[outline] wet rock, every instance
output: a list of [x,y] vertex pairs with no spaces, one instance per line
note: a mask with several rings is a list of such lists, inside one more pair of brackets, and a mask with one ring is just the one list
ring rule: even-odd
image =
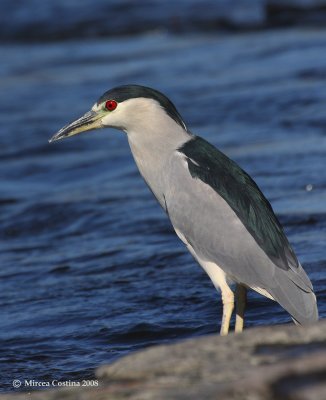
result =
[[32,393],[0,396],[0,400],[18,399],[69,400],[139,399],[146,400],[186,399],[253,400],[326,400],[326,322],[322,321],[315,325],[308,327],[298,327],[294,325],[273,326],[249,329],[240,335],[231,334],[227,337],[209,336],[186,340],[175,344],[152,347],[125,357],[110,365],[100,367],[96,373],[101,387],[92,389],[71,389]]

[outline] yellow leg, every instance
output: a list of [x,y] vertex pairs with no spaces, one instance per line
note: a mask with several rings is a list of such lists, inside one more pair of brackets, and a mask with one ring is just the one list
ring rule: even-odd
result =
[[236,314],[235,333],[239,333],[243,331],[244,323],[244,315],[246,304],[246,299],[247,291],[246,287],[242,286],[241,284],[237,284],[236,287]]
[[206,272],[212,281],[217,290],[221,290],[222,299],[223,305],[223,314],[221,327],[220,334],[224,336],[228,334],[229,330],[230,322],[232,314],[234,307],[234,295],[227,282],[225,272],[215,263],[200,259],[196,254],[192,248],[188,244],[188,248],[192,254],[200,264]]
[[231,318],[234,307],[234,295],[228,285],[225,286],[220,288],[222,292],[223,312],[222,323],[220,333],[221,337],[227,335],[229,331],[230,323]]

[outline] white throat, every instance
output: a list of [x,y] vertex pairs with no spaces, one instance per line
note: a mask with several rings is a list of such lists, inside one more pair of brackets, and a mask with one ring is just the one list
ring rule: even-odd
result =
[[[185,142],[191,138],[191,134],[171,118],[156,101],[149,99],[137,99],[137,106],[142,106],[142,112],[130,116],[133,120],[127,125],[125,130],[127,134],[129,143],[133,156],[141,174],[156,197],[162,205],[164,193],[164,171],[166,164],[175,151]],[[140,100],[144,100],[140,105]]]

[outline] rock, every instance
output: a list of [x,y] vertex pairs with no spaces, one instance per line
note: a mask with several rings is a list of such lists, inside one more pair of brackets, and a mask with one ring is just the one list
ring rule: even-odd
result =
[[224,337],[214,335],[190,339],[175,344],[152,347],[127,356],[110,365],[100,367],[96,373],[100,384],[100,388],[86,389],[78,388],[51,390],[44,392],[35,392],[29,395],[24,394],[2,395],[0,400],[16,399],[21,400],[31,399],[40,400],[102,400],[106,399],[153,400],[214,399],[227,400],[326,400],[326,321],[322,321],[310,327],[299,327],[292,325],[261,327],[246,330],[243,334]]

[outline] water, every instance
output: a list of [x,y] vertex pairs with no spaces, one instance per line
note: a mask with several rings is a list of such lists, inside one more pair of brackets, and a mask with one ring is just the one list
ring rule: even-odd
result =
[[[325,168],[326,134],[325,106],[326,102],[326,29],[294,28],[237,34],[215,33],[171,34],[161,31],[134,36],[31,43],[0,43],[0,117],[1,173],[0,214],[0,293],[1,315],[0,345],[1,391],[12,391],[12,379],[57,380],[75,380],[92,378],[96,367],[143,347],[216,332],[221,318],[221,303],[210,281],[176,237],[166,217],[139,176],[131,156],[125,135],[113,130],[94,132],[49,145],[47,141],[60,127],[88,110],[101,94],[113,86],[128,83],[144,84],[161,90],[172,99],[192,131],[205,137],[234,159],[252,175],[270,200],[315,288],[322,318],[326,315],[325,241],[326,237],[326,191]],[[254,326],[290,322],[290,316],[276,304],[251,292],[247,313],[247,326]]]

